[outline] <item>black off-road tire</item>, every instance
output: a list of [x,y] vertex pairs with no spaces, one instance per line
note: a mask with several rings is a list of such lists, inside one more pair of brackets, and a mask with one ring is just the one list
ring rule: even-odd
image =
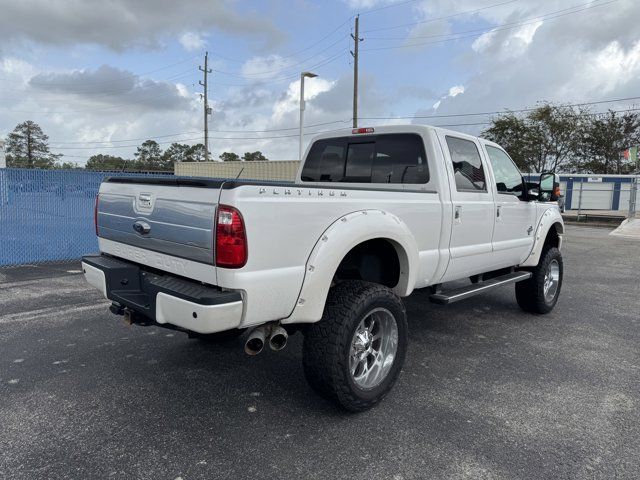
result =
[[[385,286],[361,281],[345,281],[332,288],[328,296],[322,319],[306,329],[303,346],[303,365],[305,376],[313,390],[342,409],[353,412],[359,412],[369,409],[381,401],[393,386],[399,375],[405,359],[408,340],[408,331],[405,308],[401,299]],[[349,354],[354,333],[363,318],[375,308],[384,308],[392,314],[397,325],[398,339],[397,349],[392,366],[387,375],[378,385],[370,389],[362,389],[354,381],[349,370]]]
[[[551,312],[555,306],[561,291],[563,276],[563,262],[561,253],[558,248],[552,247],[544,250],[537,266],[528,270],[533,273],[530,279],[516,283],[515,288],[516,298],[519,305],[524,311],[537,314],[545,314]],[[544,292],[545,276],[548,272],[549,266],[554,260],[559,265],[559,281],[556,292],[552,299],[546,299]]]

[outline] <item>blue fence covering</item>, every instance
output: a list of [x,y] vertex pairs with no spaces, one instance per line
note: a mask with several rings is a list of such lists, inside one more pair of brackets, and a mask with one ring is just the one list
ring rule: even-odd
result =
[[94,228],[94,202],[101,182],[105,177],[126,175],[153,176],[168,176],[160,174],[140,174],[97,172],[74,170],[0,169],[0,266],[16,265],[61,260],[79,259],[82,255],[99,251]]

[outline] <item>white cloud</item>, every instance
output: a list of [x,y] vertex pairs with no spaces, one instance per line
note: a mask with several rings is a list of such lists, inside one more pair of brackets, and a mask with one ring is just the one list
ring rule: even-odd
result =
[[601,91],[603,95],[611,95],[618,89],[633,83],[639,84],[637,80],[640,76],[640,39],[630,48],[626,50],[617,41],[613,41],[598,52],[586,63],[580,62],[576,67],[580,75],[574,78],[573,87],[580,89],[592,89]]
[[456,97],[456,96],[464,93],[466,88],[462,85],[455,85],[455,86],[450,87],[448,96],[451,97]]
[[242,75],[251,80],[263,80],[282,76],[288,72],[283,71],[291,64],[291,60],[282,57],[276,54],[265,56],[256,56],[249,59],[242,65],[241,70]]
[[517,29],[509,30],[494,29],[481,35],[473,42],[471,47],[475,52],[480,53],[490,52],[492,54],[506,59],[524,55],[534,39],[535,35],[538,30],[544,23],[542,20],[524,25]]
[[[431,69],[420,83],[403,71],[384,71],[385,54],[364,62],[360,79],[360,117],[434,113],[432,108],[418,109],[417,105],[434,105],[440,114],[473,112],[532,106],[539,100],[575,102],[636,96],[640,88],[640,46],[635,25],[639,8],[635,0],[619,0],[614,8],[604,8],[508,30],[498,28],[501,23],[514,22],[566,7],[562,0],[523,1],[415,28],[413,35],[436,35],[484,26],[494,30],[474,39],[455,41],[456,51],[464,53],[454,58],[443,48],[443,57],[433,57],[442,70]],[[185,84],[151,78],[143,79],[125,70],[112,68],[57,72],[41,72],[39,67],[13,57],[0,59],[1,135],[8,133],[16,124],[29,118],[38,122],[49,136],[54,151],[79,156],[64,159],[83,161],[95,152],[131,156],[136,147],[109,149],[94,145],[89,149],[62,149],[60,142],[94,142],[153,137],[180,132],[197,132],[183,136],[158,139],[164,149],[173,141],[191,143],[201,141],[202,105],[189,81],[182,79]],[[284,84],[258,81],[300,74],[289,59],[276,54],[250,58],[237,72],[244,79],[221,79],[216,75],[213,81],[248,83],[244,87],[212,88],[211,149],[215,158],[225,149],[241,153],[260,149],[271,159],[291,159],[297,150],[299,78]],[[164,32],[162,38],[179,38],[183,33],[210,31],[211,18],[202,23],[192,18],[166,18],[167,27],[153,15],[139,17],[141,32],[135,34],[111,23],[92,34],[93,22],[86,23],[87,29],[77,33],[69,23],[73,17],[67,14],[60,29],[55,23],[51,30],[29,26],[22,35],[0,18],[0,48],[10,39],[23,38],[58,45],[92,42],[118,49],[155,41],[157,32]],[[350,126],[352,77],[346,64],[331,77],[321,70],[322,77],[306,80],[306,125],[341,120],[346,122],[310,129],[314,131]],[[406,23],[479,8],[476,0],[431,0],[405,6]],[[373,0],[351,0],[355,8],[373,8],[390,3]],[[452,122],[442,119],[428,123],[472,123],[485,121],[489,117],[464,117]],[[406,49],[406,59],[419,65],[425,60]],[[362,125],[380,125],[388,120],[363,120]],[[399,36],[411,34],[411,28],[388,33]],[[86,9],[80,7],[78,22],[86,20]],[[364,17],[366,26],[374,27],[372,17]],[[37,89],[30,79],[44,80]],[[221,62],[220,70],[236,69]],[[478,133],[483,127],[469,127],[471,133]],[[402,55],[404,51],[389,51],[388,55]],[[157,72],[158,78],[167,77],[167,71]],[[260,141],[241,137],[265,137]],[[125,12],[137,9],[127,4]],[[135,29],[124,20],[124,28]],[[384,14],[377,17],[384,24]],[[187,0],[190,6],[198,0]]]
[[[277,121],[282,120],[284,116],[290,113],[299,111],[300,89],[300,81],[298,80],[290,83],[284,96],[277,101],[273,107],[273,113],[272,118]],[[308,106],[313,103],[313,99],[322,93],[329,92],[336,85],[335,81],[326,80],[321,78],[305,79],[305,100]]]
[[382,0],[344,0],[348,7],[352,9],[352,10],[367,9],[381,5],[384,5],[390,3],[396,3],[392,1]]
[[433,110],[437,110],[445,99],[449,98],[453,98],[464,93],[466,88],[462,85],[455,85],[450,87],[447,95],[444,96],[439,100],[432,106]]
[[481,53],[487,50],[493,43],[497,33],[495,29],[491,30],[491,31],[484,33],[475,40],[472,44],[472,49],[477,52]]
[[186,31],[201,31],[213,29],[230,34],[260,41],[270,47],[282,41],[283,35],[271,20],[247,11],[236,11],[231,7],[236,3],[223,0],[183,0],[178,4],[172,0],[85,0],[72,2],[63,0],[2,1],[2,13],[0,17],[0,47],[13,43],[21,43],[25,40],[48,45],[96,44],[120,51],[130,47],[158,48],[166,36],[176,37]]
[[191,32],[185,32],[180,36],[179,41],[183,48],[188,51],[195,51],[203,49],[205,47],[206,43],[202,35],[197,33]]
[[[637,3],[632,0],[620,0],[614,8],[603,7],[551,20],[540,21],[509,30],[497,28],[477,39],[466,54],[456,60],[466,67],[470,75],[460,79],[465,85],[464,95],[448,96],[438,103],[438,114],[455,114],[531,107],[542,101],[577,103],[637,96],[640,86],[640,42],[633,32],[634,19],[640,11]],[[517,21],[521,16],[530,17],[541,12],[534,0],[528,0],[518,5],[523,10],[518,17],[499,21]],[[629,101],[594,106],[593,111],[602,111],[608,108],[621,110],[629,106]],[[454,123],[477,123],[490,120],[490,116],[458,117]],[[458,128],[477,134],[485,128],[481,125]],[[563,4],[555,2],[544,6],[543,12],[562,8]],[[434,111],[427,109],[415,113],[427,115]],[[446,119],[440,120],[436,123],[447,123]]]

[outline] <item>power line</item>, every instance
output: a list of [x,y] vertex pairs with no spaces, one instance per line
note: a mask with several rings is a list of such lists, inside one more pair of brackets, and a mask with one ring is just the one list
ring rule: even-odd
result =
[[[454,117],[481,116],[515,113],[524,113],[536,110],[536,106],[531,108],[517,109],[508,109],[485,112],[464,113],[448,114],[424,115],[391,116],[387,117],[360,117],[364,120],[384,120],[407,119],[449,118]],[[606,100],[568,104],[561,104],[562,107],[571,107],[586,106],[599,105],[607,103],[615,103],[636,100],[640,100],[640,96]]]
[[[101,111],[133,105],[143,105],[151,99],[174,95],[177,92],[169,92],[163,94],[153,95],[141,98],[136,101],[131,101],[126,103],[120,104],[109,105],[101,107],[93,107],[84,109],[61,111],[42,111],[16,110],[4,107],[0,107],[0,109],[14,113],[46,115],[66,114],[77,113],[89,113],[93,111]],[[333,62],[346,55],[346,52],[341,52],[336,55],[324,61],[309,67],[311,69],[317,69]],[[284,80],[296,78],[300,74],[295,74],[287,77],[283,77],[279,80]],[[186,100],[191,97],[180,97]]]
[[[220,140],[269,140],[276,139],[297,137],[298,134],[286,135],[264,137],[210,137],[211,139]],[[484,122],[462,123],[440,124],[434,124],[429,126],[441,128],[476,126],[490,125],[493,122]],[[95,150],[107,148],[132,148],[139,145],[127,145],[125,146],[97,147],[50,147],[57,150]],[[640,108],[629,109],[582,114],[582,116],[594,116],[605,115],[609,113],[623,113],[640,111]],[[325,133],[331,133],[345,131],[344,127],[339,129],[335,129],[312,132],[308,132],[303,135],[315,135]],[[87,156],[63,154],[63,157],[72,158],[87,158]],[[200,140],[199,137],[192,139],[185,139],[184,141]],[[160,144],[168,144],[173,142],[156,142]]]
[[[298,137],[298,134],[288,134],[286,135],[263,136],[255,137],[210,137],[210,139],[219,140],[268,140]],[[58,150],[85,150],[108,149],[128,148],[137,147],[137,143],[130,145],[116,145],[97,147],[50,147]],[[435,124],[430,126],[439,127],[479,126],[493,124],[489,120],[483,122],[463,123],[441,124]],[[640,111],[640,108],[632,108],[634,109],[612,110],[601,112],[579,114],[579,116],[596,116],[605,115],[609,113],[619,113]],[[305,136],[344,131],[345,127],[342,128],[303,133]],[[193,137],[195,138],[183,139],[181,141],[194,141],[201,140],[201,137]],[[156,142],[161,145],[174,143],[170,141],[164,142]],[[423,117],[417,116],[412,118],[418,119]]]
[[[219,140],[269,140],[287,138],[296,138],[300,135],[296,133],[294,134],[278,135],[270,136],[248,137],[209,137],[210,139]],[[130,148],[139,146],[137,144],[133,144],[129,145],[113,145],[97,147],[49,147],[58,150],[86,150],[109,149]],[[304,132],[305,136],[342,131],[345,129],[343,127],[338,129],[334,129],[311,132]],[[202,137],[192,137],[194,138],[182,139],[181,141],[186,142],[202,140]],[[175,143],[171,141],[155,142],[161,145]]]
[[[199,131],[188,131],[190,132],[185,132],[162,135],[137,138],[103,141],[86,141],[64,142],[52,142],[58,145],[83,145],[94,144],[98,148],[100,144],[107,144],[127,142],[146,141],[144,140],[183,136],[186,135],[196,135],[200,133]],[[219,130],[215,129],[209,131],[217,133],[263,133],[278,132],[298,130],[299,126],[294,127],[270,129],[256,130]],[[349,123],[352,119],[347,119],[330,121],[307,125],[304,126],[305,129],[336,124],[339,123]],[[182,141],[180,138],[174,141]]]
[[[535,106],[534,108],[512,109],[497,110],[491,111],[448,114],[393,116],[359,117],[363,120],[391,120],[414,119],[456,118],[463,117],[496,115],[514,113],[524,113],[536,110]],[[95,145],[98,149],[100,144],[107,144],[142,141],[150,139],[156,139],[198,134],[198,131],[189,131],[185,132],[175,133],[169,134],[136,138],[101,141],[51,142],[57,145]],[[278,128],[271,129],[253,130],[244,129],[240,130],[222,130],[216,129],[211,131],[217,133],[263,133],[282,132],[298,130],[299,126],[294,127]],[[630,101],[636,100],[640,100],[640,96],[604,100],[560,105],[566,107],[590,106]],[[307,129],[341,123],[345,124],[351,122],[352,118],[336,120],[306,125],[303,127]],[[190,139],[178,139],[175,141],[186,141]],[[634,111],[633,109],[616,111]],[[595,115],[608,113],[606,112],[600,112]],[[51,147],[54,148],[65,148],[63,147]]]
[[[349,22],[350,22],[353,17],[353,15],[346,19],[346,20],[336,27],[330,32],[322,37],[318,40],[310,45],[304,48],[288,54],[284,55],[280,55],[281,58],[288,58],[296,56],[300,54],[313,48],[321,43],[325,40],[329,38],[341,28]],[[224,56],[220,54],[215,52],[210,52],[215,56],[224,60],[232,62],[241,64],[246,62],[246,60],[238,60],[230,57]]]
[[[299,65],[305,64],[305,63],[332,48],[348,36],[344,35],[334,42],[322,50],[305,59],[292,64],[289,64],[280,68],[249,73],[242,73],[220,70],[214,69],[214,72],[219,74],[242,78],[263,76],[286,71],[291,70]],[[296,76],[300,74],[297,72]],[[279,58],[285,58],[284,56]]]
[[[181,64],[185,63],[200,56],[200,54],[198,54],[180,61],[151,70],[146,72],[135,74],[130,74],[120,77],[112,79],[97,81],[92,81],[87,85],[92,85],[110,83],[126,79],[139,77],[160,71]],[[48,86],[67,86],[70,84],[67,82],[61,82],[57,83],[48,83]],[[73,74],[78,74],[83,72],[83,70],[77,70],[70,73]]]
[[482,11],[506,5],[518,2],[520,0],[509,0],[507,1],[491,5],[484,7],[465,11],[440,17],[414,22],[397,25],[393,26],[381,27],[364,31],[363,34],[367,35],[366,34],[371,32],[389,30],[397,29],[426,23],[430,23],[441,20],[452,18],[459,16],[470,15]]
[[[485,27],[462,31],[443,34],[423,35],[412,35],[410,39],[427,38],[451,37],[470,33],[503,31],[502,27],[519,26],[524,26],[536,23],[541,20],[547,20],[547,17],[556,18],[565,15],[555,15],[567,12],[566,14],[578,13],[583,10],[574,10],[589,4],[583,4],[581,5],[571,7],[516,21],[496,25],[492,27]],[[407,40],[407,36],[390,37],[386,36],[380,37],[367,37],[371,40]],[[612,0],[609,2],[598,5],[593,5],[593,7],[599,6],[603,6],[609,3],[612,3],[619,0]]]
[[[421,42],[401,45],[397,45],[365,49],[362,51],[375,51],[396,49],[405,48],[410,48],[420,46],[444,43],[446,42],[479,37],[486,33],[497,31],[510,30],[527,24],[523,23],[503,28],[497,27],[492,27],[481,30],[475,30],[479,32],[471,35],[455,36],[460,34],[448,34],[452,37],[430,42]],[[571,7],[572,11],[565,11],[571,9],[565,9],[555,12],[551,12],[545,15],[545,20],[551,20],[568,15],[579,13],[584,11],[618,2],[620,0],[610,0],[605,3],[595,4],[591,2],[584,4],[583,8],[575,7]],[[555,15],[553,15],[559,12],[566,12]]]
[[375,13],[379,11],[402,6],[409,4],[418,2],[423,0],[408,0],[401,2],[397,2],[392,4],[379,7],[370,9],[363,12],[360,12],[360,15],[365,15]]
[[[586,113],[578,115],[583,117],[605,115],[609,113],[620,113],[633,112],[640,111],[640,108],[632,108],[634,109],[611,110],[604,112]],[[445,127],[475,126],[490,125],[494,122],[485,121],[485,122],[468,123],[448,124],[443,124],[433,125],[431,126],[444,128]]]

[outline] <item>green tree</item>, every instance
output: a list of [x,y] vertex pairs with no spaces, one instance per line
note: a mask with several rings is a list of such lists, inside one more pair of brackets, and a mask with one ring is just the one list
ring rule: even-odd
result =
[[178,162],[187,162],[192,161],[189,155],[190,146],[186,144],[176,143],[172,143],[165,151],[163,155],[165,162],[175,163]]
[[567,106],[557,106],[546,104],[532,111],[528,116],[535,138],[542,142],[542,153],[535,165],[537,171],[548,170],[554,172],[559,168],[575,158],[580,148],[582,132],[584,127],[584,121],[588,112],[586,110]]
[[494,119],[490,128],[483,132],[484,137],[499,144],[508,152],[519,168],[523,171],[530,171],[530,158],[535,155],[532,148],[534,143],[530,132],[524,118],[521,118],[512,113],[508,113]]
[[199,144],[191,145],[176,143],[172,143],[163,154],[163,158],[164,162],[170,165],[176,162],[193,162],[204,161],[206,157],[204,145],[200,143]]
[[136,160],[135,164],[137,169],[142,170],[157,171],[168,170],[172,170],[172,162],[164,159],[162,150],[159,145],[155,140],[147,140],[139,146],[134,154]]
[[86,170],[105,171],[109,171],[113,170],[118,171],[134,168],[130,161],[117,156],[97,154],[89,158],[85,166]]
[[245,161],[264,161],[269,160],[259,151],[255,151],[257,152],[247,152],[243,155],[242,160]]
[[73,170],[78,169],[82,169],[83,167],[73,162],[56,162],[54,166],[55,169]]
[[238,154],[230,152],[223,152],[219,157],[221,161],[225,162],[230,161],[240,161],[240,158]]
[[630,161],[625,159],[622,152],[632,146],[640,145],[640,115],[635,112],[627,112],[620,114],[612,110],[602,115],[592,116],[585,126],[580,154],[573,163],[574,169],[585,172],[599,174],[625,174],[634,173],[636,166]]
[[205,161],[207,157],[206,154],[206,150],[204,144],[199,143],[189,147],[188,156],[189,160],[187,161],[198,162]]
[[7,166],[18,168],[38,168],[49,169],[53,168],[56,160],[63,156],[59,154],[52,154],[49,149],[48,144],[48,136],[44,134],[40,126],[32,121],[29,120],[17,125],[13,131],[8,136],[6,144],[7,162]]
[[522,170],[532,172],[539,172],[544,170],[555,171],[565,165],[569,165],[577,156],[581,145],[587,110],[561,105],[544,104],[520,116],[510,113],[494,118],[490,127],[483,132],[483,136],[502,145],[510,154]]

